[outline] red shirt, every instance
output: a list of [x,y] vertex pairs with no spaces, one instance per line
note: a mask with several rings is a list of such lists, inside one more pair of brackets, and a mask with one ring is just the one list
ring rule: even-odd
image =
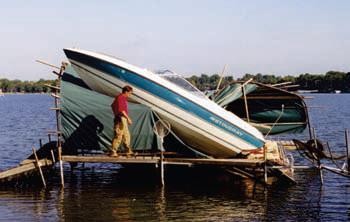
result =
[[115,116],[120,116],[123,110],[128,116],[128,108],[127,97],[122,94],[118,94],[120,95],[116,96],[112,104],[111,104],[113,112]]

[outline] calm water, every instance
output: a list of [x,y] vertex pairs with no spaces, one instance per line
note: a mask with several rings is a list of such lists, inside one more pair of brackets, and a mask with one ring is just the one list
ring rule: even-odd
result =
[[[299,185],[290,187],[282,186],[265,189],[258,185],[255,189],[250,181],[216,184],[198,183],[197,178],[185,178],[176,182],[169,182],[165,188],[161,188],[154,182],[154,178],[149,178],[145,175],[134,175],[134,180],[126,182],[122,179],[117,166],[105,165],[87,165],[76,170],[71,174],[69,166],[65,166],[65,188],[60,190],[58,172],[54,171],[48,182],[49,186],[45,189],[40,189],[40,181],[33,181],[28,185],[18,184],[13,187],[0,187],[0,220],[7,221],[107,221],[229,221],[350,221],[350,180],[325,172],[324,176],[325,184],[321,186],[318,174],[312,170],[298,170],[295,175]],[[46,130],[55,128],[55,118],[53,112],[48,110],[53,101],[48,95],[8,95],[0,98],[0,170],[16,165],[30,154],[32,146],[38,147],[38,140],[42,138],[47,140]],[[321,139],[329,141],[333,150],[344,153],[344,128],[350,128],[350,95],[342,94],[320,94],[307,102],[312,106],[322,106],[310,110],[312,123]],[[306,164],[301,158],[296,158],[300,164]],[[302,134],[295,137],[302,138]]]

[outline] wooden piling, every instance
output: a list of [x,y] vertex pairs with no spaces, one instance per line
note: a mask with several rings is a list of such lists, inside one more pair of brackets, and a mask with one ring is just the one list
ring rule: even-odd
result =
[[347,158],[347,170],[349,174],[350,170],[350,153],[349,155],[350,150],[348,149],[350,149],[349,144],[349,140],[348,129],[346,129],[345,132],[346,150]]
[[245,110],[246,114],[247,122],[250,122],[249,112],[248,108],[248,104],[246,94],[245,85],[246,85],[253,80],[252,78],[248,80],[241,85],[242,89],[242,92],[244,100]]
[[163,186],[165,185],[164,178],[164,155],[163,150],[161,150],[160,159],[160,173],[161,185]]
[[46,188],[46,184],[45,180],[40,164],[39,160],[37,156],[36,151],[34,147],[32,147],[33,153],[36,161],[36,165],[39,170],[42,181],[44,187]]
[[58,156],[60,168],[61,185],[62,189],[64,186],[64,175],[63,168],[62,153],[62,148],[60,145],[58,148]]
[[267,147],[265,144],[263,148],[264,150],[264,181],[266,185],[267,183]]
[[54,164],[56,162],[53,150],[51,149],[50,151],[52,160]]
[[[321,184],[323,185],[323,181],[322,166],[321,161],[319,156],[315,156],[317,157],[317,164],[319,171]],[[317,142],[316,131],[315,133],[315,128],[312,128],[313,137],[314,143],[316,150],[318,147]]]

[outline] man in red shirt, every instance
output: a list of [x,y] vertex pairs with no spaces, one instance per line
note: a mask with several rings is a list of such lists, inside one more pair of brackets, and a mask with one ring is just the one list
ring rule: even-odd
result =
[[128,114],[128,105],[127,101],[128,97],[132,94],[132,90],[133,90],[131,86],[126,85],[122,90],[122,93],[116,96],[112,104],[111,105],[115,118],[114,119],[114,134],[115,132],[114,138],[112,142],[112,146],[110,156],[116,157],[118,156],[117,151],[122,141],[127,150],[127,154],[129,155],[133,154],[133,153],[130,146],[130,135],[128,127],[128,125],[132,124],[132,121]]

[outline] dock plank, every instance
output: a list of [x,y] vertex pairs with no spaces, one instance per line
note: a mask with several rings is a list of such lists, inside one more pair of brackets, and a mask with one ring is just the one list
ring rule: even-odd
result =
[[[29,162],[24,164],[23,164],[7,170],[0,172],[0,181],[8,181],[12,179],[23,175],[31,172],[32,171],[37,169],[36,163],[34,162]],[[52,166],[53,164],[53,162],[51,160],[47,159],[43,159],[39,160],[40,167],[45,167]]]
[[104,155],[84,156],[73,156],[65,155],[61,157],[64,162],[79,162],[100,163],[130,163],[151,164],[155,164],[159,162],[159,157],[143,157],[145,156],[136,157],[132,156],[132,157],[121,156],[117,157],[111,157]]
[[253,167],[260,166],[265,162],[261,160],[237,159],[209,159],[189,158],[165,158],[164,162],[171,163],[178,162],[196,164],[205,165],[209,165],[228,166],[240,166]]
[[[161,157],[155,156],[134,156],[128,157],[124,156],[114,157],[110,157],[105,155],[93,156],[70,156],[64,155],[66,156],[62,156],[62,160],[66,162],[80,162],[101,163],[105,163],[136,164],[154,164],[159,163]],[[210,159],[188,158],[164,158],[164,164],[187,164],[192,165],[196,164],[201,165],[207,165],[230,166],[241,166],[252,167],[261,166],[264,162],[260,160],[238,159]]]

